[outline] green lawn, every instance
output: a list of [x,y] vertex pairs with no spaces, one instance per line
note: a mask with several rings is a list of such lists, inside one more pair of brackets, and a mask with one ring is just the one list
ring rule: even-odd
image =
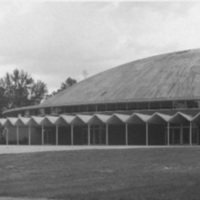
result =
[[12,155],[0,155],[0,196],[27,197],[43,197],[55,199],[90,200],[105,200],[111,199],[116,200],[131,199],[144,200],[142,199],[153,200],[167,200],[171,199],[176,200],[185,200],[200,199],[200,147],[192,148],[185,147],[175,148],[170,148],[129,149],[111,150],[94,150],[55,152],[35,153]]

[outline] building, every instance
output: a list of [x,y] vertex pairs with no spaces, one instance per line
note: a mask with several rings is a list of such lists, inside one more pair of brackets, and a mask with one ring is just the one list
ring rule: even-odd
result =
[[116,67],[93,76],[84,80],[48,99],[39,105],[13,109],[8,110],[4,112],[5,118],[0,120],[0,125],[6,128],[6,144],[44,144],[67,145],[198,145],[200,142],[199,132],[200,124],[200,49],[165,54],[142,59]]

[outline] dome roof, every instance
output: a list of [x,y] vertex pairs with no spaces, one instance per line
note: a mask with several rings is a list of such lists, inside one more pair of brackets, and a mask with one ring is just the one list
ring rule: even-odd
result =
[[20,108],[11,109],[4,112],[5,113],[22,110],[49,107],[77,105],[84,105],[102,103],[132,102],[145,101],[176,100],[200,99],[200,49],[196,49],[194,50],[189,50],[178,52],[164,54],[150,57],[125,64],[119,66],[100,73],[82,81],[46,100],[42,103],[36,106],[32,106]]
[[165,54],[142,59],[116,67],[93,76],[85,80],[80,82],[69,88],[48,99],[41,104],[40,105],[41,107],[66,105],[87,104],[98,103],[121,102],[146,101],[157,100],[187,99],[193,99],[200,98],[200,49],[197,49]]

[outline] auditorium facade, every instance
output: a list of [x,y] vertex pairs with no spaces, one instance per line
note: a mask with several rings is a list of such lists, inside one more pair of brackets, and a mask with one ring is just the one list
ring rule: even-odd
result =
[[189,145],[187,146],[199,145],[200,141],[199,128],[200,130],[200,49],[183,51],[171,53],[150,57],[125,64],[100,73],[82,81],[46,100],[39,105],[12,109],[8,110],[3,113],[5,117],[0,120],[0,124],[3,136],[5,140],[5,144],[46,145]]

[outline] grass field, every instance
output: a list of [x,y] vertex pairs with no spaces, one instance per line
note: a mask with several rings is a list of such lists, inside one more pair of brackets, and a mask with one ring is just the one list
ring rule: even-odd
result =
[[191,148],[187,147],[173,148],[128,149],[112,150],[93,150],[73,151],[51,152],[20,154],[0,155],[0,196],[27,197],[57,199],[88,200],[106,200],[110,199],[117,200],[131,199],[144,200],[167,200],[171,199],[176,200],[187,200],[200,199],[200,148],[196,147]]

